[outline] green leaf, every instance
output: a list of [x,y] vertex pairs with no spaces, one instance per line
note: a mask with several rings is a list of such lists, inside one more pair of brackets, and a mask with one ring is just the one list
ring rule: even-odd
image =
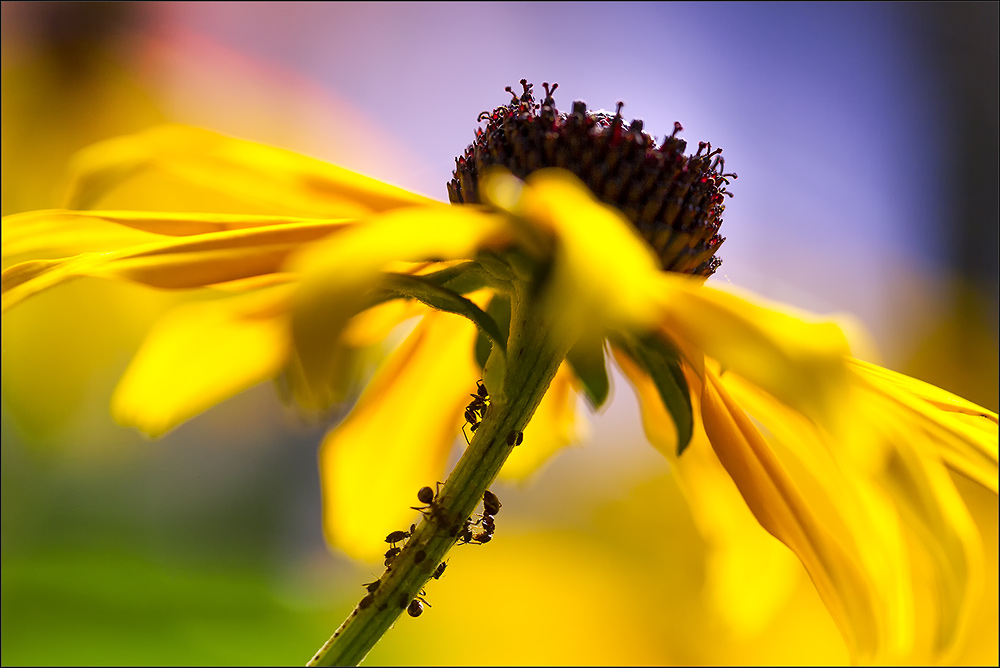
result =
[[506,338],[494,319],[470,300],[452,291],[437,285],[419,276],[387,273],[383,275],[380,287],[387,291],[418,300],[435,309],[464,316],[474,323],[479,329],[481,334],[485,334],[500,351],[505,354]]
[[583,384],[585,395],[592,409],[596,411],[604,404],[609,395],[610,386],[605,359],[604,341],[603,337],[582,339],[576,343],[567,356],[567,360],[577,377]]
[[626,341],[621,347],[630,357],[646,371],[654,382],[665,407],[672,417],[677,431],[677,455],[681,456],[689,444],[693,433],[693,410],[688,386],[680,366],[679,355],[670,343],[651,334],[638,341],[632,340]]
[[[504,342],[509,335],[509,326],[511,314],[510,300],[508,296],[496,293],[487,306],[486,312],[497,324],[504,336]],[[478,336],[475,347],[475,357],[480,368],[484,368],[491,352],[492,344],[489,338],[481,331]]]

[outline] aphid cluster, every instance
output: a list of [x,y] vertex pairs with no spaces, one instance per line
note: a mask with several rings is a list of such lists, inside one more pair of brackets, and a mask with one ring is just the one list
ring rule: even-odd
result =
[[[477,390],[475,394],[469,394],[473,399],[468,405],[465,410],[465,417],[466,423],[470,428],[470,432],[474,434],[479,427],[489,404],[489,394],[482,380],[477,381]],[[465,427],[463,424],[463,433],[468,443],[470,440],[469,435],[465,433]]]

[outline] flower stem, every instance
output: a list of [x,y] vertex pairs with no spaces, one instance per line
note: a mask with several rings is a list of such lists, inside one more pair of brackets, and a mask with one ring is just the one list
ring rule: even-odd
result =
[[512,295],[512,315],[503,388],[490,388],[490,403],[470,445],[440,490],[431,507],[402,550],[379,579],[377,587],[366,595],[340,627],[306,665],[314,666],[358,665],[420,592],[456,541],[459,533],[515,446],[517,436],[526,426],[570,347],[569,342],[552,340],[545,314],[537,308],[537,302],[524,294],[523,288]]

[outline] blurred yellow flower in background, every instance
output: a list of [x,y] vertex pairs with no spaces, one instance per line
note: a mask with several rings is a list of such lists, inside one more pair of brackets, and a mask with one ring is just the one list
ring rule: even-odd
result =
[[[380,534],[405,522],[414,489],[442,476],[470,389],[481,375],[494,395],[502,394],[518,331],[543,328],[553,340],[553,354],[568,354],[510,461],[512,471],[523,476],[574,437],[573,391],[582,391],[596,408],[607,399],[606,344],[638,392],[647,436],[670,460],[699,530],[719,546],[708,567],[733,624],[751,629],[782,603],[784,568],[760,575],[741,562],[740,543],[760,540],[746,527],[753,519],[790,548],[804,566],[857,662],[946,660],[961,638],[985,579],[979,535],[948,471],[955,472],[997,492],[997,415],[942,390],[849,357],[847,340],[838,325],[660,269],[676,250],[668,240],[643,238],[621,212],[597,201],[589,188],[567,172],[535,169],[523,182],[507,172],[484,172],[477,183],[484,206],[441,204],[317,160],[192,128],[172,125],[94,146],[78,156],[65,210],[30,212],[3,219],[3,310],[52,287],[80,277],[112,278],[164,289],[208,288],[217,298],[179,306],[155,325],[112,399],[116,419],[155,437],[254,384],[275,377],[302,407],[319,412],[350,398],[364,382],[378,346],[403,322],[421,317],[403,343],[380,365],[346,419],[327,434],[321,452],[326,531],[332,543],[354,555],[371,556]],[[276,212],[271,215],[86,210],[106,192],[140,173],[164,174]],[[725,599],[726,582],[756,577],[768,585],[746,599]],[[538,300],[544,321],[517,322],[525,295]],[[707,157],[693,163],[716,175]],[[606,126],[621,133],[618,117]]]

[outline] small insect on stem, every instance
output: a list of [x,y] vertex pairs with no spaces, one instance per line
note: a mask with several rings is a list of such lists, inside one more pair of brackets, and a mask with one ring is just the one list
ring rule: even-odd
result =
[[467,519],[462,526],[458,533],[458,541],[462,544],[469,544],[473,542],[473,538],[474,536],[471,528],[473,525],[471,519]]
[[437,580],[441,577],[447,567],[447,562],[441,562],[437,567],[433,574],[432,573],[432,578]]
[[489,490],[485,490],[483,495],[484,515],[497,515],[502,505],[497,496]]
[[447,525],[449,522],[444,510],[440,507],[436,501],[442,482],[437,482],[437,491],[433,490],[429,487],[424,487],[417,491],[417,495],[418,501],[425,505],[418,507],[410,507],[420,512],[426,517],[436,521],[440,524]]
[[391,544],[394,548],[396,543],[400,542],[410,537],[415,531],[415,524],[411,524],[409,531],[394,531],[387,535],[385,542]]
[[407,608],[408,614],[412,617],[419,617],[423,612],[423,606],[433,607],[422,597],[426,595],[423,589],[409,604]]
[[486,489],[483,500],[484,506],[484,511],[480,519],[476,524],[481,524],[484,530],[476,533],[472,533],[470,528],[470,541],[478,544],[484,544],[492,540],[495,530],[495,517],[502,505],[496,495]]
[[[474,434],[479,427],[484,417],[489,404],[489,394],[482,380],[477,380],[477,390],[475,394],[470,394],[472,400],[467,406],[464,414],[466,422],[470,429],[470,432]],[[471,441],[468,435],[465,431],[465,425],[463,425],[463,434],[469,444]]]
[[391,547],[385,554],[385,558],[384,565],[388,568],[394,559],[402,552],[401,548],[395,547]]
[[507,434],[506,440],[507,444],[511,446],[515,446],[520,445],[523,441],[523,432],[517,431],[512,431]]

